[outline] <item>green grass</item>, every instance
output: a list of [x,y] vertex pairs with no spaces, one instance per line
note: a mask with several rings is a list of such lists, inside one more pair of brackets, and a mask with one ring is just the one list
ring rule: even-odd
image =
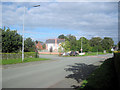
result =
[[117,77],[116,74],[114,66],[114,61],[113,60],[115,59],[111,58],[106,60],[105,60],[103,64],[92,73],[87,79],[83,81],[82,86],[78,89],[81,90],[111,90],[109,89],[114,90],[112,89],[118,90],[118,81],[116,77]]
[[[93,55],[97,55],[97,52],[94,52],[90,53],[86,53],[85,56]],[[98,52],[98,55],[106,54],[108,53]]]
[[[73,56],[62,56],[65,57],[75,57],[88,56],[97,55],[97,52],[93,52],[91,53],[85,53],[85,55],[81,55]],[[98,55],[102,55],[107,54],[109,53],[98,52]]]
[[51,59],[41,58],[25,58],[23,62],[22,63],[22,59],[13,59],[3,60],[1,61],[0,59],[0,64],[4,65],[9,64],[24,63],[28,62],[39,61],[49,60]]

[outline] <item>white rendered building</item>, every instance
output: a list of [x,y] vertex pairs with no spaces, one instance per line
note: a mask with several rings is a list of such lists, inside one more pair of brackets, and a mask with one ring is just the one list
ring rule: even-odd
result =
[[66,41],[64,40],[66,39],[50,39],[46,40],[46,50],[50,51],[51,48],[53,52],[54,51],[58,52],[58,48],[59,48],[61,43]]

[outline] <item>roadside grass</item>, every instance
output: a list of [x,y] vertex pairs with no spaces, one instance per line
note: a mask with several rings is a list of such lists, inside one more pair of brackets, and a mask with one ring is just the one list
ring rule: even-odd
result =
[[[109,53],[98,52],[99,53],[97,54],[97,52],[91,52],[93,53],[86,53],[85,57],[86,56],[93,55],[99,55],[107,54]],[[79,56],[80,56],[80,55],[79,54]]]
[[68,55],[70,56],[62,56],[65,57],[77,57],[86,56],[99,55],[104,55],[109,53],[98,52],[98,55],[97,52],[93,52],[91,53],[85,53],[85,55],[81,55],[73,56]]
[[31,62],[36,61],[40,61],[49,60],[51,59],[43,58],[25,58],[23,62],[22,63],[22,59],[12,59],[4,60],[0,60],[0,65],[12,64],[23,63]]
[[109,89],[113,90],[116,89],[114,90],[118,90],[118,81],[116,77],[117,77],[115,71],[113,58],[108,58],[110,59],[105,60],[103,64],[98,68],[85,80],[83,80],[82,85],[77,89],[80,90],[111,90]]

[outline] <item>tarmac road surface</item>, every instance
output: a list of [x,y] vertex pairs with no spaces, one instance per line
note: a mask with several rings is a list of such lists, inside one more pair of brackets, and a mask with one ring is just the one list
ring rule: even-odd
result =
[[56,55],[40,55],[40,57],[45,58],[49,58],[52,60],[44,61],[31,62],[29,63],[19,64],[9,65],[3,66],[2,73],[2,88],[72,88],[73,85],[80,85],[80,81],[86,78],[86,77],[94,68],[98,66],[106,59],[112,57],[112,54],[108,54],[106,55],[89,56],[77,57],[60,57]]

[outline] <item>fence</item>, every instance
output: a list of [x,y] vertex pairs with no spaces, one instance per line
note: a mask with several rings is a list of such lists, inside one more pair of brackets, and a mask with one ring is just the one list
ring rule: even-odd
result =
[[[0,55],[2,56],[2,60],[15,59],[22,58],[22,53],[1,53]],[[25,52],[24,55],[25,58],[31,58],[35,56],[35,52]]]

